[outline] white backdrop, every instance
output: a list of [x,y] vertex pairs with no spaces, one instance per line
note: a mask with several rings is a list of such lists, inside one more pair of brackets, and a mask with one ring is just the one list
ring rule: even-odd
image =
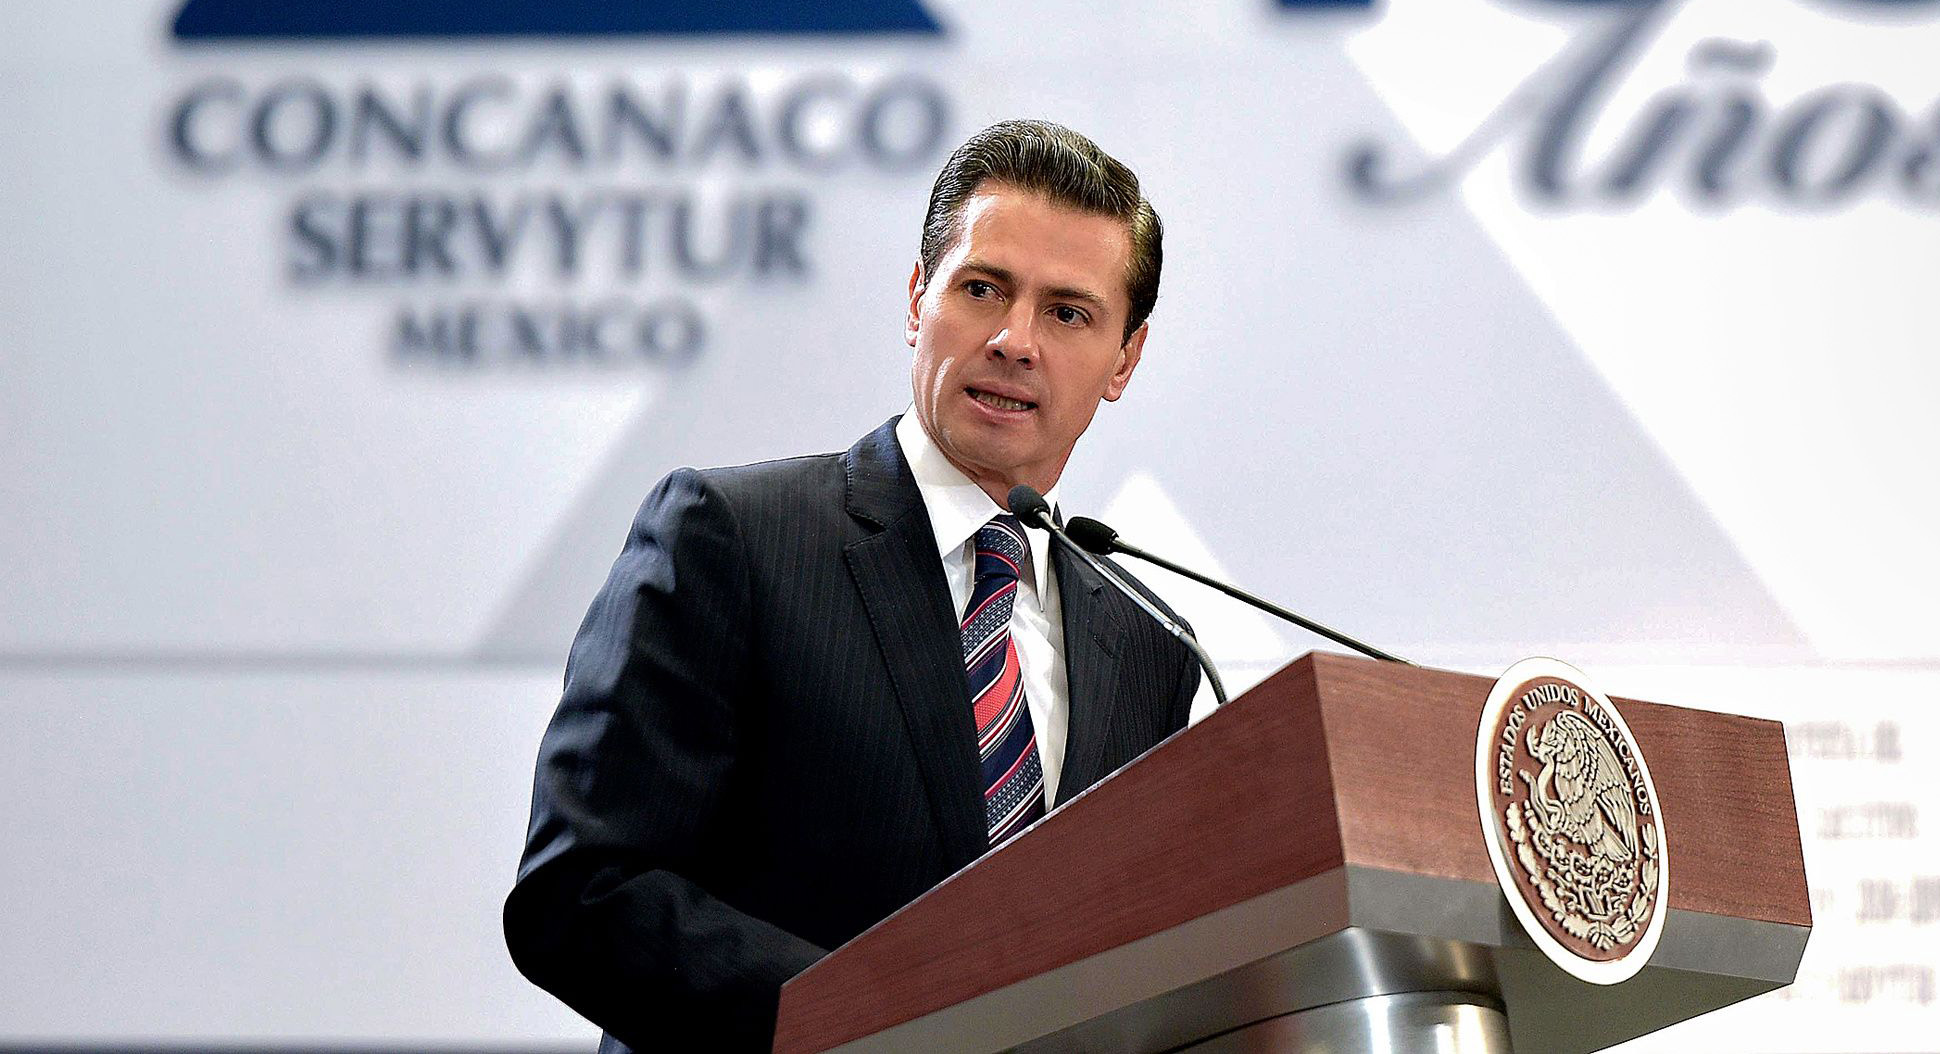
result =
[[[218,1041],[582,1045],[592,1030],[515,974],[496,921],[522,839],[531,762],[571,636],[642,494],[667,469],[844,447],[908,401],[901,305],[929,180],[949,145],[996,118],[1042,115],[1082,129],[1138,170],[1168,226],[1166,275],[1146,357],[1126,399],[1102,412],[1067,476],[1066,506],[1425,663],[1491,673],[1532,652],[1571,658],[1611,692],[1786,720],[1817,923],[1797,987],[1640,1042],[1639,1049],[1929,1049],[1940,1032],[1937,837],[1940,539],[1940,371],[1927,296],[1940,268],[1940,4],[1699,0],[1628,7],[1535,0],[1386,0],[1367,8],[1218,0],[1195,5],[924,1],[940,33],[342,40],[177,39],[177,0],[23,7],[0,42],[0,630],[1,1042]],[[1158,575],[1238,688],[1317,643]],[[602,318],[600,349],[560,333]],[[644,116],[616,126],[616,95]]]

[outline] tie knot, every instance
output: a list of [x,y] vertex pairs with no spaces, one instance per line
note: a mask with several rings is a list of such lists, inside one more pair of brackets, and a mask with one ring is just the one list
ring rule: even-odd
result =
[[1016,516],[1005,514],[993,518],[978,530],[976,537],[977,561],[977,574],[979,578],[992,574],[1005,575],[1014,578],[1019,576],[1026,547],[1024,529]]

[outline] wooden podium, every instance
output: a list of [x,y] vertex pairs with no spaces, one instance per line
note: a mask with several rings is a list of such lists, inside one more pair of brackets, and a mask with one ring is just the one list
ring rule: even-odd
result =
[[1594,1050],[1791,983],[1812,925],[1783,732],[1779,723],[1630,700],[1617,700],[1655,779],[1672,875],[1663,937],[1642,973],[1616,986],[1579,982],[1540,953],[1512,915],[1486,852],[1476,797],[1476,733],[1489,679],[1313,652],[1291,664],[1197,725],[1178,734],[788,982],[781,996],[775,1051],[993,1051],[1225,1052],[1328,1049]]

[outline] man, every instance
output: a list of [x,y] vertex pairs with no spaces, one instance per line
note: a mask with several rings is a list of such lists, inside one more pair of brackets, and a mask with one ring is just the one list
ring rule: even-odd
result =
[[571,651],[562,701],[541,746],[526,853],[504,913],[508,944],[522,972],[607,1030],[601,1051],[769,1049],[782,982],[1184,725],[1199,673],[1188,653],[1093,572],[1005,514],[1008,489],[1026,483],[1053,497],[1065,464],[1100,403],[1121,397],[1141,357],[1160,272],[1160,223],[1131,172],[1080,135],[1052,124],[1013,121],[986,128],[952,155],[935,183],[909,290],[906,338],[913,349],[913,408],[842,453],[670,476],[650,494]]

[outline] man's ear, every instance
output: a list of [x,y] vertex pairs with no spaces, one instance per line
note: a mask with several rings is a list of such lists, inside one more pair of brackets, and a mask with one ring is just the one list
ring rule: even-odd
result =
[[1115,401],[1120,398],[1142,356],[1142,349],[1149,331],[1149,322],[1142,322],[1121,347],[1117,365],[1106,386],[1104,397],[1107,401]]
[[925,288],[922,264],[920,260],[913,267],[908,286],[908,307],[905,323],[905,333],[906,341],[912,348],[916,345],[920,324],[921,312],[920,301]]

